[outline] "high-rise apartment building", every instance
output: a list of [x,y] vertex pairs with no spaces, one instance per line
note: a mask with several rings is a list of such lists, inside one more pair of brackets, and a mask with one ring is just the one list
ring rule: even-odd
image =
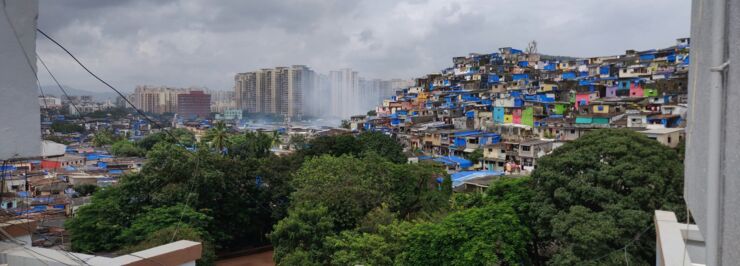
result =
[[329,71],[329,84],[331,95],[331,115],[337,117],[348,117],[359,112],[362,112],[362,107],[359,106],[361,91],[360,93],[358,73],[349,68],[345,68],[337,71]]
[[172,113],[177,112],[177,96],[182,93],[186,93],[191,89],[186,89],[166,87],[137,86],[135,89],[132,102],[135,106],[145,112],[156,113],[160,114],[163,113]]
[[303,98],[305,91],[311,91],[314,84],[314,72],[308,67],[301,65],[296,65],[289,67],[281,67],[261,69],[253,72],[240,73],[235,76],[235,89],[236,106],[241,109],[253,113],[265,113],[280,114],[294,117],[303,115],[304,98]]

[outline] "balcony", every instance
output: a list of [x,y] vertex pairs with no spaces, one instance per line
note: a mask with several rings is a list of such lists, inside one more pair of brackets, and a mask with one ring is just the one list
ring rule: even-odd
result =
[[654,219],[656,234],[656,265],[661,266],[683,265],[684,266],[695,266],[706,265],[704,238],[702,236],[697,225],[691,224],[679,223],[674,213],[667,211],[656,210]]

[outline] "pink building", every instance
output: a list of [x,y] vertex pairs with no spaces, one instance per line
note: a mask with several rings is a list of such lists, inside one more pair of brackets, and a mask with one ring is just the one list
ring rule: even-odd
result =
[[644,95],[644,93],[642,85],[638,84],[635,83],[637,82],[634,82],[630,83],[630,97],[643,97]]
[[578,109],[580,105],[587,105],[590,103],[590,99],[591,93],[587,92],[583,93],[580,93],[576,94],[575,101],[575,107],[576,111]]

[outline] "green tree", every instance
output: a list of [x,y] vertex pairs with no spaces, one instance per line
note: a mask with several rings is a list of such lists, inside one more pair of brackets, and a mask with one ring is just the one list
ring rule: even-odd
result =
[[403,265],[498,265],[505,264],[510,265],[524,263],[528,260],[527,257],[526,244],[529,238],[529,233],[526,227],[522,226],[518,217],[511,206],[504,204],[490,204],[483,207],[477,207],[453,213],[438,222],[426,222],[418,224],[409,232],[404,244],[404,250],[398,257],[396,263]]
[[136,217],[132,224],[121,233],[120,238],[124,243],[134,244],[143,241],[150,235],[160,230],[170,227],[176,228],[186,226],[194,230],[204,241],[212,241],[208,233],[212,218],[200,213],[189,207],[181,204],[177,204],[179,205],[156,208],[147,211]]
[[295,134],[290,136],[289,141],[289,146],[293,149],[298,150],[303,149],[307,146],[308,140],[305,135],[299,134]]
[[230,145],[228,149],[228,154],[233,158],[267,158],[271,153],[271,149],[273,142],[272,136],[259,132],[246,132],[245,134],[235,135],[231,136],[227,141]]
[[483,157],[483,150],[479,148],[477,149],[476,149],[471,153],[467,155],[467,157],[472,163],[477,165],[482,159]]
[[[360,158],[347,155],[336,157],[325,155],[307,160],[296,173],[292,182],[295,191],[291,195],[291,200],[294,204],[284,221],[293,221],[298,218],[293,213],[304,207],[317,205],[327,209],[324,215],[332,221],[330,230],[323,230],[324,235],[316,235],[322,242],[325,237],[331,236],[346,230],[359,230],[371,232],[389,223],[395,217],[410,219],[445,208],[450,192],[449,178],[442,184],[437,183],[437,178],[444,176],[442,169],[429,165],[395,164],[370,151]],[[276,226],[271,238],[276,250],[289,250],[275,257],[281,257],[296,250],[294,241],[289,234],[276,234],[280,229]],[[311,255],[312,261],[326,262],[334,251],[321,244],[303,246],[299,248]]]
[[[305,263],[326,261],[328,258],[322,255],[320,251],[323,250],[324,242],[324,237],[329,236],[334,234],[334,223],[332,215],[330,215],[327,207],[320,205],[316,205],[309,203],[300,203],[292,208],[287,217],[276,224],[274,229],[270,236],[272,242],[274,246],[274,261],[280,265],[300,265]],[[299,261],[301,264],[294,264]]]
[[229,134],[225,124],[223,121],[219,121],[214,124],[214,127],[208,130],[202,141],[208,143],[210,147],[215,148],[218,152],[223,151],[225,147],[229,145],[228,140],[229,142]]
[[88,196],[93,195],[96,191],[97,193],[98,188],[96,185],[92,184],[79,184],[81,185],[76,185],[74,186],[74,190],[81,196]]
[[146,150],[137,146],[133,143],[127,140],[121,140],[114,143],[113,144],[110,149],[111,154],[118,156],[134,156],[141,157],[145,156]]
[[82,125],[65,122],[56,121],[52,123],[51,128],[52,131],[66,134],[73,133],[81,133],[85,131],[85,129]]
[[116,240],[120,234],[125,228],[120,222],[131,219],[131,215],[125,212],[118,203],[120,198],[125,196],[121,194],[119,189],[106,189],[94,194],[90,204],[84,205],[79,208],[73,219],[69,219],[65,221],[65,228],[70,231],[71,243],[72,250],[90,253],[97,251],[109,251],[121,247],[123,243]]
[[625,129],[605,129],[594,131],[553,151],[553,153],[538,160],[538,166],[532,176],[532,183],[535,193],[530,204],[532,219],[538,240],[538,250],[541,256],[548,258],[550,263],[557,264],[599,265],[614,259],[610,256],[603,261],[593,261],[596,257],[607,254],[617,257],[626,255],[613,253],[639,237],[627,254],[628,259],[635,264],[650,264],[654,261],[655,239],[652,231],[642,234],[652,223],[654,209],[674,210],[679,216],[683,216],[685,207],[682,196],[683,186],[682,165],[676,152],[641,134]]
[[106,130],[102,130],[95,133],[94,134],[92,139],[91,140],[92,144],[96,147],[100,147],[113,144],[116,140],[116,137],[110,132]]
[[152,149],[157,143],[164,142],[175,144],[179,144],[188,147],[192,147],[196,142],[195,135],[191,132],[185,129],[180,128],[169,130],[170,134],[163,132],[159,132],[153,133],[149,135],[137,142],[138,146],[148,151]]
[[350,129],[351,125],[350,126],[350,121],[348,120],[342,120],[340,124],[340,127],[346,129]]
[[398,141],[385,134],[378,132],[365,132],[358,135],[358,141],[361,146],[363,151],[372,151],[383,156],[394,163],[407,163],[407,158],[403,152],[403,148]]

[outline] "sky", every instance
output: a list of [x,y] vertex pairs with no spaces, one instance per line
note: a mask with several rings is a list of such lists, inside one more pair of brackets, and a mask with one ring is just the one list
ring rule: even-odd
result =
[[[530,41],[537,40],[539,53],[583,57],[620,54],[629,49],[643,50],[672,46],[676,38],[689,37],[691,3],[687,0],[627,0],[611,1],[589,0],[405,0],[288,0],[284,1],[230,0],[64,0],[40,0],[38,27],[63,44],[100,76],[121,90],[130,91],[137,85],[162,85],[180,87],[205,87],[218,90],[232,90],[234,74],[263,68],[300,64],[306,65],[321,73],[340,68],[354,68],[362,77],[387,79],[396,78],[411,79],[449,67],[454,56],[463,56],[473,52],[486,53],[495,51],[500,47],[525,48]],[[91,91],[105,91],[104,87],[88,75],[59,49],[39,35],[37,42],[37,52],[64,86]],[[54,84],[42,70],[40,77],[43,85]]]

